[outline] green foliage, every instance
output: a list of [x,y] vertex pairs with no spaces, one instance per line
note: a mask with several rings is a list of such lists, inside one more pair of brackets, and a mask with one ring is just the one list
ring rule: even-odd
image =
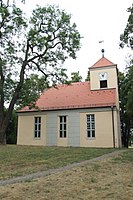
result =
[[31,105],[30,106],[34,105],[34,104],[36,100],[39,96],[44,90],[45,89],[49,87],[49,82],[47,81],[46,80],[44,76],[39,77],[37,74],[31,74],[29,77],[24,80],[24,82],[23,86],[21,90],[21,92],[19,100],[18,99],[17,104],[19,108],[19,109],[25,106]]
[[126,73],[121,73],[120,71],[118,75],[119,81],[119,89],[120,105],[120,109],[121,125],[123,138],[123,142],[124,146],[128,147],[129,140],[130,136],[130,131],[132,127],[133,129],[133,71],[132,58],[129,58],[129,61],[128,66],[126,70]]
[[82,76],[80,76],[79,71],[77,72],[72,72],[71,75],[71,81],[69,82],[81,82],[82,80]]
[[76,52],[80,47],[80,39],[81,37],[79,33],[76,29],[76,25],[70,23],[71,15],[65,13],[65,10],[61,11],[58,7],[54,6],[49,6],[42,8],[38,6],[33,12],[29,22],[24,16],[20,8],[19,8],[14,4],[9,7],[3,3],[0,12],[3,20],[2,21],[3,25],[0,32],[1,36],[2,46],[1,62],[3,63],[2,66],[5,78],[4,84],[5,100],[8,104],[11,99],[15,89],[18,84],[21,67],[26,58],[26,65],[24,73],[38,70],[42,72],[47,79],[47,77],[55,83],[59,78],[60,80],[63,72],[61,68],[61,64],[69,57],[76,58]]
[[90,72],[89,70],[86,78],[85,81],[90,81]]
[[127,100],[127,96],[128,90],[127,85],[127,81],[125,77],[125,74],[120,72],[118,74],[119,87],[119,91],[120,107],[120,114],[121,124],[122,138],[122,142],[124,146],[128,147],[129,130],[130,128],[129,123],[129,119],[126,106]]
[[60,82],[64,84],[68,84],[68,85],[75,82],[81,82],[82,80],[82,76],[80,76],[79,71],[77,72],[72,72],[71,74],[71,78],[69,81],[67,74],[65,77],[64,75],[64,80],[62,81]]
[[[122,130],[124,138],[124,145],[128,147],[128,143],[130,135],[130,130],[133,126],[133,58],[130,58],[129,64],[127,68],[126,74],[123,74],[123,77],[121,77],[121,82],[119,86],[120,90],[121,109],[121,114]],[[125,45],[132,49],[133,49],[133,3],[132,5],[129,9],[128,7],[129,16],[127,24],[123,34],[120,35],[120,39],[121,41],[120,46],[122,49]]]
[[80,35],[76,29],[76,25],[70,23],[71,16],[65,13],[65,11],[60,11],[58,7],[53,6],[49,6],[44,8],[39,7],[37,9],[33,11],[33,15],[31,18],[30,23],[31,27],[28,36],[30,40],[30,46],[32,46],[34,52],[34,47],[38,48],[37,49],[38,54],[39,53],[43,51],[45,55],[41,59],[41,64],[49,62],[51,66],[53,66],[58,63],[60,59],[63,63],[68,56],[69,56],[73,58],[77,58],[75,52],[79,49],[80,45],[79,40],[80,42]]
[[121,39],[120,47],[122,47],[123,49],[124,45],[126,45],[132,49],[133,49],[133,3],[132,5],[129,9],[128,7],[129,16],[127,24],[123,34],[120,35],[120,41]]
[[128,92],[127,95],[127,103],[126,105],[128,114],[132,120],[133,118],[133,60],[131,60],[130,65],[127,70],[128,70],[126,75],[127,85]]
[[[1,49],[0,64],[0,144],[5,140],[5,132],[14,107],[17,102],[20,102],[22,107],[22,99],[28,102],[28,97],[26,97],[26,89],[29,93],[29,100],[32,100],[31,96],[36,98],[36,95],[32,94],[32,88],[29,89],[27,85],[30,84],[28,78],[25,82],[25,78],[31,73],[37,74],[39,70],[44,76],[45,87],[49,81],[55,84],[64,80],[65,75],[65,71],[62,67],[63,62],[69,57],[76,58],[76,53],[80,48],[80,41],[81,37],[78,31],[75,23],[71,23],[71,15],[67,14],[64,10],[60,10],[58,6],[47,6],[43,8],[39,7],[39,6],[34,10],[30,19],[26,18],[20,8],[16,6],[15,1],[6,0],[0,0],[0,38],[1,44],[0,51]],[[7,102],[9,106],[7,110],[6,115],[4,115],[4,108]]]

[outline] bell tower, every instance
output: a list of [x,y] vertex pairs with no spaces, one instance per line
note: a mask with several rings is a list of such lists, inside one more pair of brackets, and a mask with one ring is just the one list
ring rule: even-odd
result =
[[102,49],[102,58],[99,60],[93,65],[89,68],[90,72],[90,84],[91,90],[98,90],[107,89],[116,88],[117,93],[118,92],[118,88],[117,71],[117,65],[113,63],[106,58],[104,56],[104,49]]
[[[119,105],[118,83],[118,74],[117,65],[111,62],[111,61],[104,57],[104,50],[102,50],[102,58],[89,68],[90,72],[90,90],[93,91],[101,91],[102,89],[102,93],[107,92],[108,89],[108,98],[110,98],[111,91],[115,91],[116,92],[114,96],[115,101],[115,105],[110,107],[112,130],[113,139],[113,143],[114,147],[117,146],[121,146],[121,141],[120,124]],[[115,130],[115,123],[117,124],[117,128]],[[104,99],[104,94],[103,97]],[[117,133],[117,138],[116,136]],[[117,144],[119,145],[116,145]]]

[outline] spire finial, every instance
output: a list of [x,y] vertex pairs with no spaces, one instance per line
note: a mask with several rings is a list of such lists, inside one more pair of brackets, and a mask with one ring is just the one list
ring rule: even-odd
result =
[[102,54],[103,59],[104,58],[104,54],[105,50],[103,49],[101,50]]
[[104,51],[105,53],[104,46],[104,40],[100,40],[99,43],[99,44],[103,45],[101,46],[102,48],[101,47],[102,57],[104,57]]

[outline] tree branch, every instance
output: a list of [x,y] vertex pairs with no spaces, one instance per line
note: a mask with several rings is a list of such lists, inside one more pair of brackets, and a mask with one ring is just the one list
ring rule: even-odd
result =
[[[34,61],[35,59],[43,57],[46,54],[47,50],[50,48],[46,47],[45,51],[41,54],[36,53],[37,55],[32,57],[32,58],[29,59],[29,60],[27,60],[28,63]],[[34,53],[35,53],[35,52]]]
[[56,33],[60,28],[61,27],[59,27],[52,33],[54,37],[52,37],[54,38],[50,40],[47,42],[52,42],[59,37],[55,35]]
[[48,48],[52,49],[54,48],[59,44],[61,44],[62,48],[64,44],[63,43],[59,41],[60,42],[58,42],[54,45]]
[[47,79],[48,75],[40,68],[39,64],[38,64],[34,61],[31,62],[36,65],[38,70],[39,71],[43,74],[45,75],[45,81]]

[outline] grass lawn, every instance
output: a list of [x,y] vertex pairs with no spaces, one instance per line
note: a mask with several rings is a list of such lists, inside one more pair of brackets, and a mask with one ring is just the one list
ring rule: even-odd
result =
[[[35,199],[44,200],[96,200],[94,199],[101,200],[132,200],[133,194],[133,149],[128,149],[128,150],[115,158],[107,158],[101,161],[96,162],[68,170],[67,171],[54,174],[27,182],[14,184],[13,185],[3,186],[0,187],[0,200],[26,200],[28,199],[37,200]],[[80,155],[83,153],[88,152],[89,155],[92,149],[79,149],[73,148],[72,151],[75,151],[75,158],[79,153],[82,160],[84,158]],[[66,154],[67,150],[70,154],[69,148],[58,148],[54,148],[58,151],[62,151]],[[101,151],[103,150],[98,150],[94,149],[94,151]]]
[[114,151],[114,149],[88,148],[78,148],[66,147],[68,148],[62,147],[46,147],[28,146],[6,145],[2,145],[4,146],[0,146],[0,180],[9,179],[9,178],[23,175],[33,173],[33,172],[44,171],[50,169],[61,167],[72,163],[90,159],[110,152]]

